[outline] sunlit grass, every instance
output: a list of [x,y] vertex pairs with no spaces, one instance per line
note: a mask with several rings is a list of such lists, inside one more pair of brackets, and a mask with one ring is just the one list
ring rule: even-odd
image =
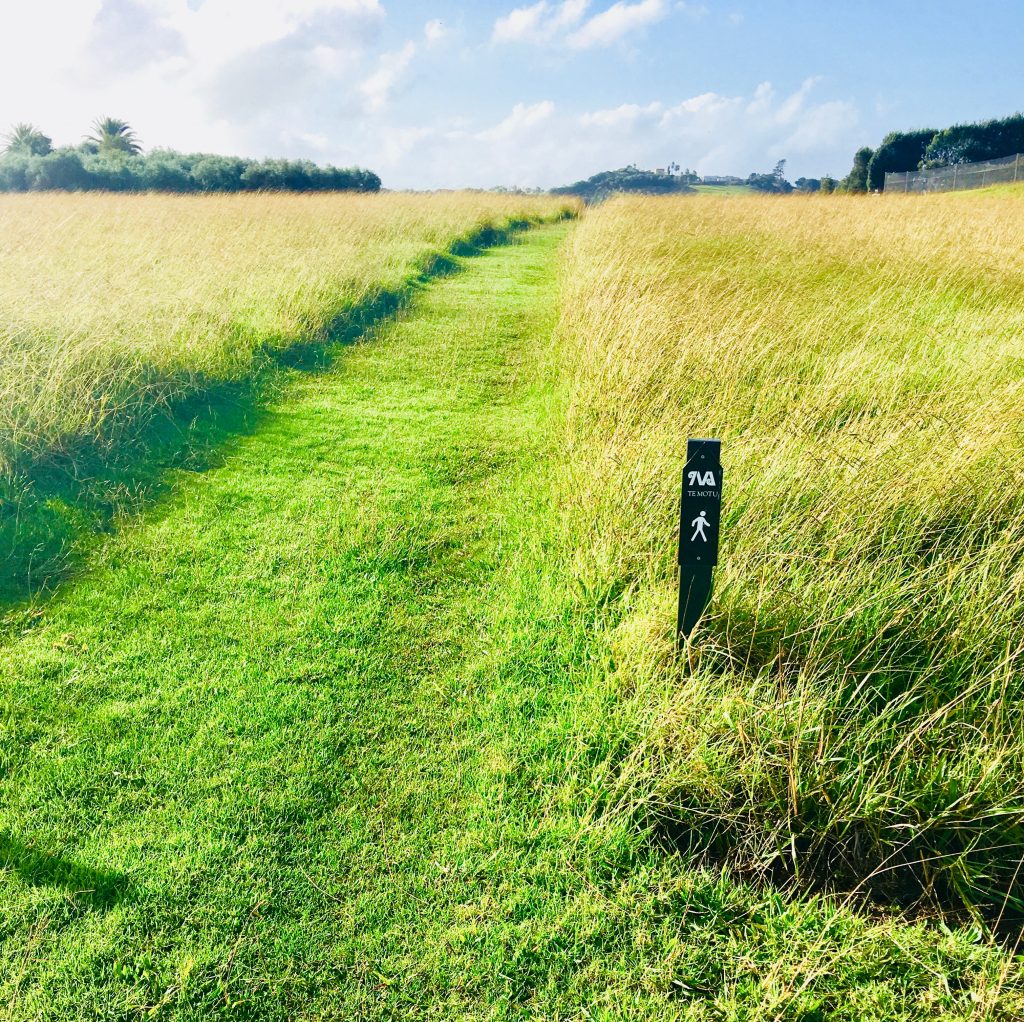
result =
[[[645,726],[630,767],[624,804],[678,840],[760,875],[793,874],[894,903],[984,909],[992,921],[1020,913],[1024,851],[1024,470],[1020,412],[1024,395],[1024,210],[1015,194],[979,196],[619,200],[590,213],[576,234],[566,272],[561,336],[571,361],[569,498],[581,583],[588,592],[621,602],[615,670],[640,693]],[[674,528],[686,436],[722,436],[725,473],[723,548],[714,603],[681,671],[672,656]]]
[[181,197],[54,194],[0,197],[0,475],[84,440],[115,445],[126,440],[119,427],[153,406],[250,372],[257,352],[321,340],[338,316],[383,292],[396,289],[460,239],[471,239],[483,229],[556,214],[566,203],[539,198],[457,193],[437,196],[379,195]]
[[[756,683],[718,617],[705,634],[691,693],[669,663],[672,519],[679,448],[654,458],[671,431],[656,396],[679,377],[636,379],[613,364],[644,337],[624,315],[611,329],[633,330],[620,349],[599,333],[590,349],[570,326],[601,325],[601,287],[592,280],[598,213],[574,256],[590,260],[581,292],[596,309],[567,308],[561,339],[555,339],[557,246],[576,229],[554,226],[480,258],[455,260],[462,272],[420,291],[404,313],[342,350],[316,374],[289,369],[248,434],[234,439],[207,473],[177,473],[176,493],[96,549],[85,570],[50,601],[0,616],[0,963],[0,996],[11,1018],[435,1018],[825,1019],[876,1022],[1021,1018],[1015,963],[972,927],[947,928],[754,882],[701,858],[748,776],[732,778],[738,739],[768,747],[775,721],[743,712],[746,704],[785,719],[791,697],[809,729],[824,719],[797,679],[770,660]],[[636,821],[687,821],[700,825],[696,855],[667,854]],[[653,281],[671,311],[681,300],[672,271]],[[666,223],[667,246],[684,236]]]
[[421,279],[451,267],[450,253],[498,240],[512,228],[572,211],[572,200],[450,192],[442,195],[288,195],[204,196],[24,195],[0,197],[0,562],[0,601],[23,597],[51,584],[73,560],[74,551],[125,511],[133,511],[162,484],[167,466],[206,465],[225,437],[251,423],[281,362],[323,352],[325,341],[354,336],[373,319],[392,311]]

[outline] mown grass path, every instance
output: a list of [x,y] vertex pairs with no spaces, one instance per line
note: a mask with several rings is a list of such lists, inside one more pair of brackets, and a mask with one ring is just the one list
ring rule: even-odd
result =
[[499,1017],[530,1006],[546,983],[557,1000],[574,989],[577,961],[556,922],[585,892],[569,868],[562,814],[546,820],[540,793],[525,801],[509,793],[529,780],[517,765],[546,681],[513,666],[522,687],[494,688],[495,674],[516,657],[515,613],[502,609],[524,594],[503,592],[500,577],[519,571],[524,544],[533,542],[550,434],[544,427],[552,392],[544,371],[556,309],[555,257],[566,225],[533,230],[523,241],[466,261],[472,268],[424,290],[407,313],[343,354],[334,371],[296,377],[253,435],[236,441],[220,468],[186,480],[162,507],[109,542],[86,572],[37,615],[10,620],[0,668],[3,729],[0,876],[4,957],[0,1013],[13,1017],[335,1017]]
[[173,496],[98,549],[87,569],[39,611],[8,616],[0,633],[0,1019],[858,1019],[978,1018],[969,979],[951,988],[943,977],[999,967],[985,948],[937,942],[926,928],[875,926],[819,900],[751,890],[651,847],[629,821],[604,818],[616,767],[634,741],[603,629],[605,610],[575,592],[556,520],[560,382],[551,357],[562,224],[535,229],[514,244],[462,261],[464,271],[424,287],[406,312],[342,354],[329,372],[296,375],[251,435],[234,440],[219,468],[180,478]]

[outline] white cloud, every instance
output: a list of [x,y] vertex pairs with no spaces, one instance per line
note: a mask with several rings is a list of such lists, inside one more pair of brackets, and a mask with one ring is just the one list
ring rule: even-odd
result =
[[493,184],[544,185],[563,184],[630,163],[652,168],[675,161],[708,173],[745,175],[755,170],[770,170],[777,159],[791,157],[791,168],[799,174],[819,176],[838,157],[844,161],[856,140],[859,111],[850,101],[814,101],[815,80],[810,79],[791,93],[780,94],[767,82],[745,95],[699,94],[671,104],[656,100],[645,104],[630,103],[573,113],[549,100],[532,104],[519,103],[501,123],[480,132],[443,132],[421,138],[405,158],[429,175],[450,175],[452,166],[462,168],[464,176],[458,183],[484,186]]
[[768,171],[779,158],[789,158],[792,175],[817,176],[846,159],[858,140],[858,111],[852,103],[834,100],[814,101],[815,82],[810,80],[791,93],[779,93],[767,82],[745,94],[729,95],[709,92],[674,102],[629,103],[575,112],[552,100],[518,104],[494,126],[475,129],[461,118],[382,135],[371,163],[393,187],[417,184],[434,186],[551,185],[570,183],[599,171],[631,164],[654,169],[673,161],[697,168],[701,173],[745,175],[755,170]]
[[491,38],[495,42],[528,42],[537,44],[551,41],[560,33],[578,24],[582,19],[588,5],[588,0],[566,0],[559,4],[550,4],[545,0],[539,0],[537,4],[512,10],[509,14],[496,20]]
[[447,32],[443,23],[440,19],[432,19],[425,24],[424,31],[424,36],[429,46],[439,42],[446,36]]
[[185,38],[160,17],[160,13],[142,0],[105,0],[94,18],[88,49],[95,58],[99,69],[106,73],[113,69],[119,73],[136,70],[166,58],[184,55],[186,50]]
[[477,134],[478,139],[486,141],[504,141],[515,138],[520,139],[530,135],[537,126],[549,120],[555,112],[555,105],[550,99],[529,105],[521,103],[516,104],[509,116],[492,128]]
[[384,54],[379,58],[377,70],[359,86],[359,90],[366,100],[367,109],[371,112],[379,112],[387,107],[393,91],[402,75],[413,59],[417,51],[416,43],[409,41],[399,51]]
[[583,114],[580,118],[580,122],[584,127],[615,128],[629,127],[641,120],[652,118],[661,112],[664,106],[659,102],[655,101],[645,106],[634,104],[623,104],[615,108],[605,109]]
[[[492,41],[496,43],[526,42],[539,45],[558,42],[578,50],[611,45],[631,32],[662,19],[669,11],[668,0],[620,0],[584,22],[589,0],[564,0],[560,5],[540,0],[533,5],[517,8],[497,20],[492,31]],[[679,8],[699,18],[705,9],[678,3]]]
[[636,29],[650,25],[664,18],[668,12],[666,0],[641,0],[635,4],[620,0],[611,7],[590,19],[568,37],[567,42],[572,49],[586,49],[597,46],[609,46]]
[[[818,99],[823,84],[810,78],[800,88],[779,94],[768,82],[743,92],[635,101],[636,81],[619,81],[629,93],[602,107],[572,106],[573,95],[587,95],[588,82],[567,83],[564,90],[538,102],[508,92],[521,78],[514,66],[490,77],[491,48],[449,53],[460,29],[428,22],[415,12],[404,22],[410,42],[382,52],[380,37],[386,14],[379,0],[245,0],[153,0],[36,0],[7,7],[0,36],[0,133],[17,120],[34,121],[59,144],[78,142],[96,116],[125,117],[147,145],[261,156],[307,157],[342,164],[358,163],[378,171],[388,187],[417,187],[562,184],[627,162],[655,168],[674,160],[709,173],[747,173],[787,156],[794,174],[814,175],[844,166],[861,138],[857,106],[833,95]],[[596,47],[638,29],[661,8],[654,0],[629,0],[623,3],[543,0],[499,20],[494,39],[568,46],[572,35]],[[423,89],[438,87],[438,94],[402,89],[422,63]],[[112,67],[100,67],[96,53],[120,54]],[[430,47],[446,29],[450,34],[435,48]],[[674,15],[681,9],[673,0],[665,0]]]
[[710,15],[710,10],[705,4],[695,4],[683,2],[679,2],[675,5],[678,9],[688,15],[692,20],[697,21],[702,20]]
[[0,43],[0,125],[26,119],[36,122],[60,144],[78,142],[95,116],[124,116],[139,132],[145,144],[262,155],[290,153],[295,139],[324,133],[324,110],[333,104],[337,116],[351,116],[359,110],[358,83],[385,15],[379,0],[246,0],[243,10],[238,0],[36,0],[31,4],[5,5]]
[[515,9],[505,16],[496,20],[491,37],[494,42],[536,41],[547,9],[546,0],[542,0],[531,7]]
[[812,102],[811,95],[820,80],[810,77],[791,95],[779,97],[770,82],[761,83],[750,97],[706,93],[683,101],[665,110],[658,120],[658,132],[664,137],[673,139],[681,151],[701,170],[713,173],[746,173],[766,159],[826,152],[844,144],[844,139],[851,136],[859,120],[859,111],[850,101]]
[[315,30],[319,37],[315,42],[330,45],[363,38],[365,30],[381,23],[385,11],[378,0],[245,0],[244,10],[236,0],[205,0],[197,7],[186,0],[140,0],[158,12],[162,12],[167,22],[186,39],[193,57],[205,63],[222,63],[232,56],[281,40],[292,35]]

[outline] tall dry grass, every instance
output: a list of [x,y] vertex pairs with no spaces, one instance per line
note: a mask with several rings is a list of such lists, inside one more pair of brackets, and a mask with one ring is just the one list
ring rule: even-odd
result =
[[321,339],[339,316],[382,293],[395,290],[436,257],[487,229],[558,214],[567,204],[541,198],[463,193],[433,196],[389,195],[269,195],[185,197],[47,194],[0,196],[0,478],[53,453],[72,451],[82,441],[110,445],[127,442],[122,427],[149,410],[223,381],[246,376],[258,352]]
[[[612,642],[617,675],[642,708],[635,753],[625,767],[621,802],[667,837],[760,875],[791,875],[896,902],[981,911],[1003,922],[1024,909],[1024,445],[1024,202],[1020,193],[850,199],[695,198],[617,200],[590,212],[575,234],[566,268],[561,339],[570,374],[567,507],[581,584],[590,600],[615,608]],[[672,655],[678,490],[687,436],[722,436],[725,473],[723,543],[714,602],[682,668]]]

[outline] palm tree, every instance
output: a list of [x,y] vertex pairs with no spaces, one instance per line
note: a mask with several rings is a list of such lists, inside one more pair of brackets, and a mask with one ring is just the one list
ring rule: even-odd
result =
[[44,156],[52,151],[52,140],[33,125],[25,122],[21,122],[13,126],[10,132],[3,137],[6,143],[5,151],[11,153],[18,153],[26,155]]
[[92,126],[93,134],[86,137],[86,141],[96,144],[100,152],[111,153],[121,153],[132,155],[140,153],[142,148],[134,132],[127,122],[114,118],[107,117],[95,121]]

